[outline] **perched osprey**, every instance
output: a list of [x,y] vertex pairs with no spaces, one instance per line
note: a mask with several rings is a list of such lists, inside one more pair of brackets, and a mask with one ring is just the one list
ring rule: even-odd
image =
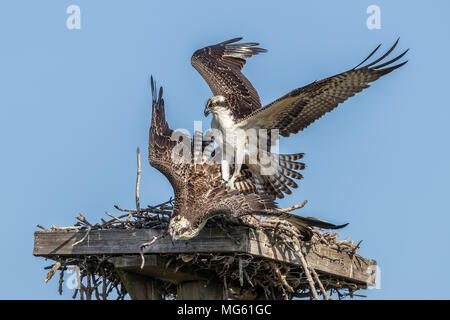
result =
[[[152,78],[151,82],[152,94],[152,117],[149,138],[149,163],[166,176],[174,190],[174,208],[169,225],[169,233],[174,240],[185,240],[196,236],[210,218],[217,215],[230,215],[237,217],[252,214],[271,216],[276,216],[293,224],[304,234],[307,240],[311,235],[311,227],[315,226],[323,228],[339,228],[344,226],[338,226],[313,218],[305,218],[278,210],[272,195],[257,193],[257,188],[250,182],[246,182],[245,188],[238,188],[234,191],[223,189],[220,164],[208,162],[194,163],[175,163],[172,157],[174,150],[179,141],[173,139],[173,130],[169,128],[168,124],[165,118],[164,101],[162,97],[162,88],[156,93],[155,83]],[[242,173],[236,181],[243,181],[248,178]],[[245,184],[236,184],[241,187]]]
[[[386,62],[382,61],[393,51],[399,40],[382,56],[369,64],[361,66],[379,49],[380,45],[365,59],[354,68],[342,73],[310,84],[292,91],[262,108],[258,93],[241,71],[246,62],[247,58],[267,50],[256,47],[259,43],[247,43],[233,44],[243,38],[237,38],[197,50],[192,56],[191,63],[207,82],[214,95],[206,103],[204,112],[206,117],[211,112],[213,116],[211,127],[221,130],[224,136],[231,136],[230,141],[234,141],[233,151],[236,156],[239,152],[247,169],[256,176],[261,169],[258,164],[249,165],[248,161],[249,149],[249,144],[245,134],[248,129],[277,129],[282,136],[287,137],[292,133],[297,133],[350,97],[368,87],[370,83],[404,65],[407,61],[395,65],[391,65],[404,56],[408,50]],[[241,168],[240,161],[236,161],[233,175],[228,181],[228,187],[233,188],[234,182],[240,174]],[[276,184],[283,184],[283,180],[279,182],[275,176],[264,177]],[[222,177],[227,180],[227,174]],[[228,169],[223,168],[223,173]]]

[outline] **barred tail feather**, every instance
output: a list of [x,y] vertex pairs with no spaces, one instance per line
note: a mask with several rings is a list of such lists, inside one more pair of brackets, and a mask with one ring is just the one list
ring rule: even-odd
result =
[[280,189],[279,185],[275,185],[275,180],[271,178],[273,177],[271,176],[263,175],[259,175],[258,177],[259,183],[261,186],[263,192],[271,195],[275,198],[284,198],[283,190]]
[[288,194],[292,193],[288,186],[286,186],[285,181],[282,176],[280,176],[277,172],[277,174],[270,176],[262,176],[266,184],[270,184],[275,191],[277,197],[282,198],[284,198],[284,193]]
[[298,188],[298,184],[293,179],[301,180],[304,176],[295,170],[302,170],[306,167],[304,163],[296,161],[304,157],[304,153],[298,153],[296,154],[271,154],[271,157],[278,160],[278,171],[273,175],[258,175],[258,179],[264,192],[272,194],[276,198],[284,198],[284,194],[291,194],[292,192],[289,188]]
[[304,153],[298,153],[296,154],[279,154],[279,157],[280,161],[284,160],[285,161],[295,161],[304,157]]
[[280,169],[284,176],[288,177],[288,176],[292,178],[300,180],[301,179],[303,179],[303,175],[295,171],[285,167],[281,166],[280,165]]
[[306,165],[303,163],[302,162],[286,161],[280,159],[279,164],[281,164],[279,165],[288,169],[295,170],[302,170],[306,168]]
[[244,181],[235,181],[235,188],[244,194],[252,193],[257,191],[257,188],[255,184],[250,182]]

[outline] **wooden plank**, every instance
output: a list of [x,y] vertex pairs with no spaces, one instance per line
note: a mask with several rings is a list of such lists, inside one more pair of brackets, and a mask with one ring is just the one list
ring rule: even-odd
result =
[[[335,249],[322,245],[306,245],[306,259],[311,266],[315,269],[332,275],[336,275],[362,283],[367,283],[368,286],[374,286],[376,279],[376,260],[362,258],[358,255],[351,256],[347,254],[339,252]],[[285,261],[297,265],[301,265],[300,258],[296,253],[282,245],[271,245],[270,240],[266,234],[260,231],[249,230],[249,245],[248,252],[252,254],[267,257],[279,261]]]
[[[120,255],[127,254],[139,254],[139,245],[158,235],[159,231],[151,229],[141,229],[131,230],[126,229],[122,230],[92,230],[84,241],[74,246],[73,244],[85,237],[85,232],[67,231],[55,231],[51,232],[41,231],[35,232],[35,238],[34,255],[43,257],[106,254]],[[272,246],[265,233],[242,227],[238,227],[229,231],[234,238],[239,239],[239,245],[222,230],[213,228],[204,228],[197,237],[190,240],[173,242],[167,237],[159,240],[145,250],[147,254],[203,253],[216,252],[231,253],[235,252],[248,253],[253,255],[272,259],[301,266],[298,256],[283,245]],[[324,245],[316,245],[312,247],[306,247],[305,259],[318,271],[345,278],[370,286],[375,285],[376,262],[356,255],[352,256],[330,248]]]
[[[113,254],[134,254],[139,253],[139,246],[143,243],[147,242],[160,233],[156,230],[150,229],[124,229],[122,230],[92,230],[88,235],[84,241],[74,246],[72,245],[82,239],[85,235],[85,231],[80,232],[72,231],[54,231],[50,232],[42,231],[36,231],[35,235],[34,256],[64,255]],[[164,238],[157,241],[151,246],[145,249],[145,253],[194,253],[217,252],[246,252],[247,239],[245,230],[236,228],[230,231],[231,235],[241,240],[239,245],[229,238],[226,233],[219,229],[204,228],[198,236],[190,240],[172,242],[169,237]]]

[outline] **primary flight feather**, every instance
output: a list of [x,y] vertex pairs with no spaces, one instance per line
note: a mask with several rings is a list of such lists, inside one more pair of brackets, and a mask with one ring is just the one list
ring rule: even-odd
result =
[[[224,179],[228,181],[228,187],[233,190],[235,181],[243,169],[248,170],[261,179],[267,190],[271,188],[275,190],[276,197],[281,197],[284,192],[288,193],[289,187],[294,187],[293,181],[284,175],[261,175],[261,166],[249,163],[249,145],[248,138],[241,132],[246,132],[250,129],[278,130],[279,134],[285,137],[303,130],[326,113],[331,111],[350,97],[368,87],[370,83],[404,65],[407,61],[394,64],[406,54],[408,49],[389,61],[384,61],[387,56],[391,54],[397,45],[399,40],[381,57],[370,63],[362,65],[367,61],[378,51],[380,45],[372,51],[370,55],[354,68],[347,71],[294,90],[262,108],[258,93],[241,71],[247,58],[267,50],[257,47],[258,43],[235,43],[243,38],[236,38],[198,50],[192,55],[191,62],[194,67],[203,77],[210,87],[214,95],[206,102],[205,111],[205,117],[212,112],[213,116],[211,127],[220,130],[224,137],[231,137],[233,153],[242,158],[244,166],[239,163],[235,164],[233,176],[223,175]],[[269,146],[266,155],[279,157],[275,154],[271,155]],[[222,167],[222,173],[227,168]]]

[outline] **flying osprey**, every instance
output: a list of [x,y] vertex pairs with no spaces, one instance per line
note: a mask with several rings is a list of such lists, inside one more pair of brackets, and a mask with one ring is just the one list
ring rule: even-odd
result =
[[[233,176],[229,179],[227,174],[222,174],[224,179],[228,181],[228,187],[232,189],[235,181],[240,174],[242,161],[255,176],[261,169],[258,164],[248,164],[249,144],[245,132],[250,129],[277,129],[282,136],[287,137],[292,133],[296,133],[304,129],[319,118],[336,107],[350,97],[368,87],[370,83],[404,65],[407,61],[395,65],[391,65],[404,56],[408,50],[389,61],[382,62],[395,48],[399,40],[382,56],[369,64],[361,67],[379,49],[380,45],[365,59],[354,68],[339,74],[310,84],[292,91],[262,108],[258,93],[241,71],[246,62],[247,58],[267,50],[256,47],[259,43],[247,43],[233,44],[243,38],[236,38],[197,50],[191,58],[191,63],[207,82],[214,95],[207,100],[204,112],[206,116],[212,112],[213,116],[211,127],[219,129],[224,135],[230,137],[233,153],[241,161],[236,161]],[[283,185],[283,181],[278,181],[276,176],[266,176],[265,179],[277,184]],[[227,168],[223,167],[221,172],[227,172]]]
[[[270,216],[275,216],[288,221],[299,229],[307,241],[311,236],[311,226],[331,229],[340,228],[346,225],[338,226],[314,218],[302,217],[288,213],[282,210],[278,210],[273,198],[270,194],[257,193],[257,187],[251,182],[245,181],[248,177],[243,173],[237,178],[238,184],[236,190],[227,190],[223,187],[220,164],[208,162],[174,162],[173,152],[177,152],[175,148],[179,142],[173,139],[173,130],[169,128],[168,124],[165,118],[164,101],[162,97],[162,86],[157,95],[154,81],[151,78],[152,98],[152,117],[149,138],[149,163],[166,176],[174,190],[174,208],[169,224],[169,233],[174,240],[186,240],[196,236],[210,218],[219,215],[231,215],[235,217],[240,217],[252,214]],[[291,209],[300,208],[301,205],[291,207]]]

